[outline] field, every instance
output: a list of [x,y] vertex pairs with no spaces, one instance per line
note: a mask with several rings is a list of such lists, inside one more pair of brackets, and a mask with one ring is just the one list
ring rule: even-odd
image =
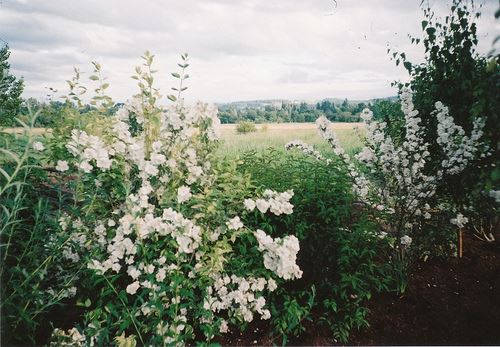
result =
[[[322,152],[327,150],[328,144],[319,136],[315,123],[284,123],[280,124],[258,124],[256,132],[244,134],[237,134],[235,124],[225,124],[221,125],[221,132],[223,143],[218,153],[227,156],[234,156],[246,151],[261,151],[268,148],[283,149],[286,143],[292,140],[299,139],[313,146]],[[361,146],[362,128],[364,123],[333,123],[331,128],[338,137],[342,145],[346,150],[350,154]]]

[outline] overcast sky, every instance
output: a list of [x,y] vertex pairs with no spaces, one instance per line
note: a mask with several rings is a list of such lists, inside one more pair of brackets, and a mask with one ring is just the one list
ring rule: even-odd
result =
[[[420,0],[302,0],[85,0],[0,0],[0,38],[8,42],[12,51],[11,60],[12,72],[26,80],[25,97],[44,98],[48,87],[58,88],[60,94],[66,91],[65,80],[71,78],[74,65],[87,73],[91,72],[90,61],[97,60],[102,64],[111,84],[109,92],[116,100],[123,101],[136,92],[135,81],[130,79],[135,66],[140,63],[140,56],[147,48],[156,55],[157,78],[164,96],[175,82],[168,72],[175,71],[180,52],[188,52],[191,58],[189,88],[185,98],[214,102],[278,98],[310,100],[331,97],[362,99],[394,95],[390,81],[407,78],[402,68],[397,68],[386,53],[388,46],[408,53],[417,61],[422,59],[422,52],[409,44],[408,33],[420,35],[421,12],[419,8]],[[494,36],[499,33],[499,21],[495,21],[494,14],[499,2],[495,0],[485,0],[479,25],[479,47],[482,52],[490,51]],[[445,1],[431,0],[431,4],[439,14]]]

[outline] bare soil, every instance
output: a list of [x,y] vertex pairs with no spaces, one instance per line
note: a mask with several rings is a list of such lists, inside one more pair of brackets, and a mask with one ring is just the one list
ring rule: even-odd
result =
[[[369,306],[370,310],[369,319],[371,325],[368,329],[352,332],[349,345],[500,345],[500,242],[487,243],[477,240],[471,236],[466,236],[464,242],[464,253],[461,259],[456,258],[445,261],[422,261],[416,264],[407,289],[404,295],[398,296],[392,293],[386,293],[373,298]],[[262,322],[255,322],[245,333],[233,332],[219,341],[224,345],[241,346],[282,344],[279,338],[274,340],[269,334],[269,328]],[[337,345],[326,328],[311,325],[300,339],[291,339],[290,344],[315,346],[326,345]],[[497,232],[497,241],[500,238]]]

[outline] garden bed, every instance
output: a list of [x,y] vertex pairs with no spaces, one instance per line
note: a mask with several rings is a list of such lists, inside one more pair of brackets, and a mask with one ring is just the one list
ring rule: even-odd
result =
[[[375,297],[369,305],[370,309],[369,320],[371,327],[351,334],[350,345],[498,345],[500,341],[500,330],[497,325],[500,320],[500,246],[499,242],[489,243],[482,242],[466,235],[463,259],[454,258],[448,261],[430,261],[417,263],[405,294],[399,297],[394,294],[388,293]],[[220,340],[221,344],[238,346],[251,345],[272,345],[273,341],[267,334],[267,327],[258,323],[249,327],[246,333],[233,333]],[[289,344],[298,345],[327,345],[336,344],[326,329],[315,327],[313,322],[300,339],[293,339]],[[280,344],[278,339],[273,343]]]

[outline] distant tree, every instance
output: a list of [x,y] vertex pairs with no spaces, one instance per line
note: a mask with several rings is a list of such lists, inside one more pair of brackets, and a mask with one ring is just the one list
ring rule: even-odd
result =
[[366,108],[368,106],[365,103],[361,102],[362,103],[358,103],[354,108],[352,112],[354,114],[358,114],[362,112],[362,110]]
[[0,49],[0,126],[11,126],[16,125],[15,118],[18,114],[22,101],[21,95],[22,95],[24,87],[24,82],[22,79],[18,79],[10,73],[10,65],[8,61],[10,54],[9,46],[5,46]]
[[316,109],[322,111],[326,118],[332,121],[336,120],[336,116],[337,111],[334,103],[327,100],[322,101],[316,105]]
[[341,112],[348,112],[349,110],[349,103],[347,97],[342,103],[340,107]]
[[303,102],[302,101],[299,107],[299,113],[305,113],[309,111],[309,107],[307,103]]

